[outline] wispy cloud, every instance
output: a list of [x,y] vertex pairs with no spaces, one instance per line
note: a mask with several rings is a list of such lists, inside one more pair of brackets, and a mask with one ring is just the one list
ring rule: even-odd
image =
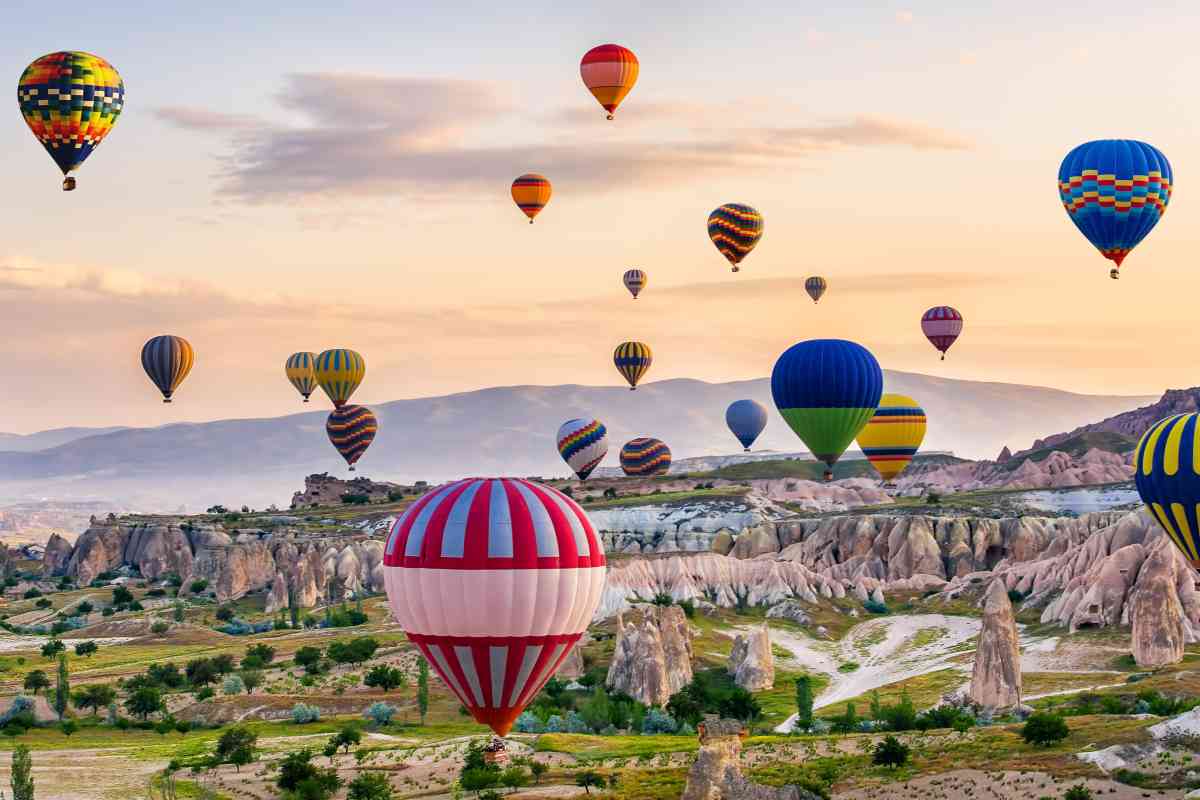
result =
[[264,124],[262,120],[250,116],[230,114],[211,110],[175,106],[152,109],[152,113],[161,120],[181,129],[200,132],[224,132],[263,128]]
[[720,171],[773,168],[781,160],[802,159],[847,148],[906,147],[923,150],[956,150],[971,146],[963,136],[916,122],[867,114],[832,124],[790,127],[747,127],[719,130],[712,127],[714,109],[682,104],[651,105],[637,109],[639,119],[670,123],[678,133],[672,142],[649,134],[599,145],[578,143],[578,125],[595,124],[595,114],[559,113],[558,118],[568,129],[552,128],[544,140],[520,145],[494,145],[496,125],[508,122],[518,110],[506,85],[489,82],[328,74],[289,75],[277,101],[298,120],[292,125],[268,125],[191,108],[159,109],[159,118],[186,129],[226,134],[231,148],[222,192],[249,203],[304,201],[350,195],[437,194],[497,183],[531,167],[571,181],[579,188],[601,190],[638,181],[644,183],[689,181]]

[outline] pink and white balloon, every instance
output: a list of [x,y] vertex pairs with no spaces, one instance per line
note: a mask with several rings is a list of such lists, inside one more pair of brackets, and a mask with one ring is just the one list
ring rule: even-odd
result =
[[921,321],[921,327],[924,334],[927,338],[941,354],[941,360],[945,360],[945,353],[960,335],[963,327],[963,316],[955,309],[948,306],[939,306],[928,309],[923,315]]
[[393,617],[474,718],[504,737],[524,708],[550,678],[585,630],[599,603],[604,586],[606,565],[602,543],[582,507],[554,488],[518,478],[470,478],[435,488],[412,504],[394,524],[384,554],[385,585]]

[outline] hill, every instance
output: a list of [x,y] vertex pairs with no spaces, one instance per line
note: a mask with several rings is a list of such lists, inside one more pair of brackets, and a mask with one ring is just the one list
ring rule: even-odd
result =
[[[638,435],[652,435],[667,441],[677,458],[731,453],[738,448],[722,419],[728,403],[748,396],[772,408],[768,379],[721,383],[681,379],[647,384],[634,393],[620,387],[554,386],[498,387],[438,397],[393,401],[372,406],[381,426],[377,438],[359,465],[361,473],[380,480],[409,483],[419,480],[436,481],[468,474],[566,475],[553,440],[559,422],[573,416],[596,415],[609,427],[612,445],[606,464],[616,465],[619,444]],[[228,506],[286,504],[300,476],[319,472],[346,475],[345,467],[325,438],[325,410],[273,418],[228,420],[98,432],[32,452],[0,452],[0,501],[38,498],[110,500],[126,508],[148,511],[200,509],[219,502]],[[1047,430],[1064,429],[1145,404],[1153,398],[1081,395],[1047,388],[960,380],[885,371],[885,389],[917,397],[930,417],[925,450],[950,451],[961,458],[991,456],[1007,442],[1030,441]],[[774,411],[757,447],[782,451],[795,450],[799,442]]]

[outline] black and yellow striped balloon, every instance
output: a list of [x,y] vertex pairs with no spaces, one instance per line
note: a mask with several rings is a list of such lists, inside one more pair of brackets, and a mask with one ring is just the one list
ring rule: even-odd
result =
[[1141,498],[1157,521],[1194,568],[1200,569],[1200,449],[1200,427],[1197,412],[1167,417],[1152,425],[1143,436],[1136,449],[1134,463],[1136,485]]
[[355,351],[344,348],[336,348],[324,351],[317,356],[314,365],[314,374],[318,384],[334,404],[335,408],[339,408],[346,404],[365,376],[365,359]]
[[635,390],[639,381],[652,364],[653,358],[650,347],[645,343],[633,341],[629,341],[618,345],[614,352],[614,364],[619,372],[630,385],[631,391]]
[[190,344],[182,337],[170,335],[161,335],[153,338],[146,342],[141,353],[142,366],[149,377],[162,394],[164,403],[170,403],[174,393],[189,373],[194,363],[194,353]]

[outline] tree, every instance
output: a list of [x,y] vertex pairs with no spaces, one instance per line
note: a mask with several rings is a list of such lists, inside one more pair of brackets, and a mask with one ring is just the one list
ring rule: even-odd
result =
[[844,714],[831,720],[832,724],[832,730],[837,733],[850,733],[857,729],[859,721],[856,710],[856,706],[852,703],[846,703],[846,710]]
[[360,772],[348,786],[347,800],[392,800],[394,795],[386,773],[371,771],[373,772]]
[[459,781],[463,789],[467,791],[473,791],[478,793],[496,786],[499,782],[500,771],[492,765],[466,767],[462,770]]
[[534,760],[530,760],[529,767],[534,783],[536,784],[540,783],[541,778],[549,771],[549,766],[543,762]]
[[205,591],[208,587],[208,581],[205,579],[198,579],[191,582],[189,586],[189,592],[192,594],[199,594]]
[[402,688],[406,683],[406,678],[402,670],[383,664],[378,664],[368,671],[363,681],[364,685],[369,687],[378,688],[385,693],[397,688]]
[[240,674],[245,690],[247,694],[252,694],[255,688],[259,687],[263,681],[263,676],[261,672],[256,670],[243,670]]
[[25,677],[23,686],[25,690],[30,691],[36,696],[40,690],[50,686],[50,682],[46,674],[43,670],[37,669],[29,672]]
[[218,621],[226,622],[230,622],[235,618],[235,613],[232,607],[228,606],[220,606],[215,613],[215,616]]
[[29,748],[24,744],[15,746],[12,757],[10,785],[12,792],[13,800],[34,800],[34,782],[32,776],[32,761]]
[[152,663],[147,669],[146,675],[152,684],[168,688],[179,688],[183,686],[186,680],[185,675],[173,661],[163,663]]
[[226,677],[222,686],[222,691],[224,695],[235,695],[243,693],[246,689],[245,685],[241,676],[237,674],[233,674]]
[[162,697],[161,692],[158,688],[151,686],[142,686],[131,693],[125,702],[125,708],[130,713],[144,720],[154,713],[158,712],[162,707]]
[[341,749],[347,754],[351,746],[356,746],[361,743],[362,735],[358,727],[354,725],[345,725],[335,734],[330,738],[328,744],[334,748],[334,750]]
[[576,785],[585,788],[585,793],[590,795],[590,788],[594,787],[601,788],[605,786],[604,778],[598,772],[591,770],[585,770],[576,774],[575,779]]
[[216,682],[219,673],[214,659],[200,658],[188,662],[185,668],[186,680],[194,687],[204,686]]
[[1069,788],[1063,795],[1063,800],[1093,800],[1093,795],[1090,789],[1084,784],[1080,783]]
[[371,658],[378,647],[378,643],[373,637],[359,637],[349,641],[333,641],[327,648],[328,657],[336,663],[363,663]]
[[93,655],[98,651],[98,645],[93,641],[85,641],[75,645],[74,651],[77,656],[86,657]]
[[523,767],[519,765],[514,765],[501,772],[499,781],[501,785],[507,788],[511,791],[523,787],[529,783],[529,775]]
[[72,702],[77,709],[91,709],[94,717],[98,712],[99,708],[106,707],[115,700],[116,694],[114,687],[103,684],[90,684],[77,689],[72,695]]
[[263,664],[270,664],[274,659],[276,652],[275,648],[263,643],[257,643],[247,647],[246,653],[246,657],[260,659]]
[[90,601],[84,600],[78,604],[75,608],[76,613],[82,615],[86,615],[94,611],[95,607]]
[[257,759],[255,748],[257,741],[257,734],[242,726],[235,726],[225,731],[218,740],[216,751],[216,757],[222,763],[229,763],[235,765],[236,770],[240,772],[240,766],[251,763]]
[[176,623],[181,623],[185,621],[184,605],[182,601],[176,599],[173,612],[173,618]]
[[304,749],[289,754],[281,760],[276,781],[277,787],[305,800],[325,800],[340,788],[341,782],[334,771],[320,769],[311,763],[313,755],[310,750]]
[[78,723],[72,719],[65,719],[60,722],[60,728],[65,736],[69,737],[74,733],[78,731]]
[[112,601],[113,605],[126,605],[134,602],[134,597],[131,591],[124,586],[115,586],[112,591]]
[[1064,739],[1069,735],[1069,729],[1065,720],[1059,715],[1046,712],[1039,712],[1031,715],[1026,721],[1021,731],[1021,735],[1027,743],[1047,747]]
[[307,673],[312,674],[317,673],[322,655],[322,651],[319,647],[305,646],[298,649],[293,656],[293,660],[296,665],[304,668]]
[[57,638],[53,638],[43,644],[41,648],[41,653],[42,657],[49,659],[55,658],[57,655],[65,650],[65,646],[63,642]]
[[233,671],[235,666],[233,656],[229,654],[221,654],[211,658],[210,660],[214,669],[218,675],[224,675]]
[[872,760],[874,764],[891,768],[902,766],[909,760],[909,747],[900,742],[895,736],[889,735],[874,747],[872,753]]
[[416,698],[421,724],[424,725],[429,705],[429,667],[428,662],[423,658],[418,659],[418,677]]
[[802,675],[795,680],[796,701],[798,714],[795,726],[803,731],[811,728],[813,723],[813,697],[811,677],[807,675]]
[[57,678],[55,688],[53,707],[61,722],[68,708],[70,699],[70,692],[68,666],[66,653],[59,653],[58,658]]

